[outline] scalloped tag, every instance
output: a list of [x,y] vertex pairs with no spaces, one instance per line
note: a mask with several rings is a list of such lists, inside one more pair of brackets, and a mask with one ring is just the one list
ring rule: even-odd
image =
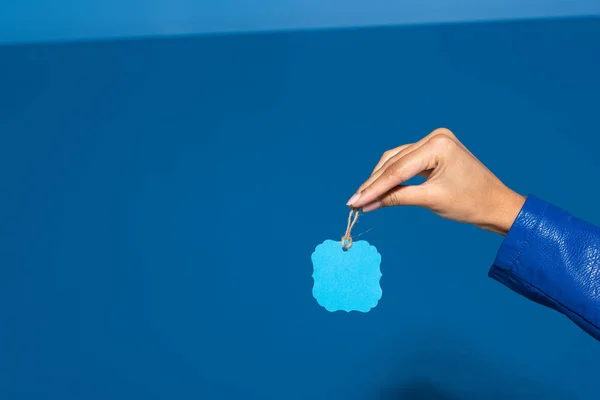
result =
[[382,290],[380,286],[381,270],[380,272],[381,257],[376,248],[365,241],[354,242],[348,250],[343,249],[341,241],[327,240],[317,246],[312,256],[314,285],[313,290],[313,295],[317,302],[329,312],[342,311],[350,312],[351,311],[368,312],[377,305],[382,296]]

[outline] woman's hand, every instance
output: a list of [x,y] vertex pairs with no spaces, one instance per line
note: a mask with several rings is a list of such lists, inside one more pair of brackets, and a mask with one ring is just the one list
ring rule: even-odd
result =
[[[512,225],[525,201],[524,197],[516,193],[507,187],[471,153],[459,141],[452,132],[441,127],[416,143],[404,145],[385,152],[369,178],[349,201],[348,205],[353,208],[361,208],[366,213],[381,207],[410,205],[424,207],[447,219],[473,224],[481,228],[505,235]],[[424,176],[427,180],[419,185],[401,185],[416,175]]]

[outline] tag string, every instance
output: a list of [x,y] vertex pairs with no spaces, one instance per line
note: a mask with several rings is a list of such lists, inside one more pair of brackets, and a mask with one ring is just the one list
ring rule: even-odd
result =
[[352,245],[351,231],[357,221],[359,214],[359,209],[351,209],[348,218],[348,222],[346,231],[341,241],[342,247],[345,249],[351,249]]

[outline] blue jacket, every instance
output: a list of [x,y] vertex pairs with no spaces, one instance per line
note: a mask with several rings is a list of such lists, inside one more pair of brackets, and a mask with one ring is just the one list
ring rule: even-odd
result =
[[536,302],[561,312],[596,339],[600,341],[600,228],[579,219],[561,209],[533,196],[529,196],[501,246],[488,275],[519,293]]

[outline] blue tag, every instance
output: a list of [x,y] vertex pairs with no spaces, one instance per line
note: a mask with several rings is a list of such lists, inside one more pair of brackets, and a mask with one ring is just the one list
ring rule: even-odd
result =
[[355,241],[348,250],[343,249],[341,241],[327,240],[321,244],[317,246],[312,256],[314,285],[313,290],[313,295],[317,302],[328,311],[333,312],[341,310],[348,312],[353,311],[368,312],[377,305],[382,296],[382,290],[380,286],[380,279],[382,275],[380,270],[381,256],[375,247],[370,245],[367,241]]

